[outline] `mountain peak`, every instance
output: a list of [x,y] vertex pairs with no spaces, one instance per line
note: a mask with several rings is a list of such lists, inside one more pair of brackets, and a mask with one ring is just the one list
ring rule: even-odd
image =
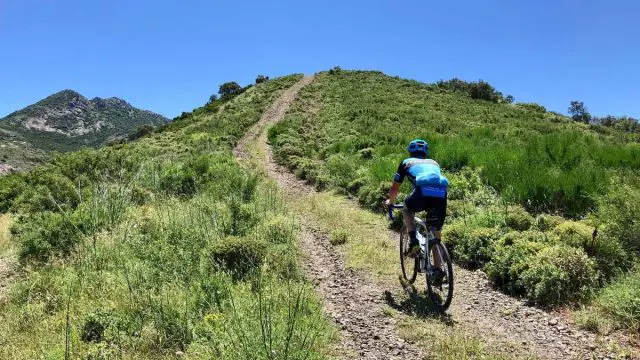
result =
[[0,129],[15,135],[36,147],[46,151],[54,150],[59,151],[74,150],[84,146],[89,147],[95,147],[103,145],[112,139],[124,137],[134,130],[143,125],[150,125],[157,126],[165,123],[169,120],[162,116],[148,111],[137,109],[124,100],[114,97],[104,99],[99,97],[89,100],[74,90],[67,89],[55,93],[25,108],[15,112],[0,120]]
[[40,101],[53,100],[63,100],[61,101],[76,99],[84,99],[86,102],[86,98],[79,93],[73,90],[69,89],[65,89],[65,90],[60,91],[53,94],[49,96],[42,100]]

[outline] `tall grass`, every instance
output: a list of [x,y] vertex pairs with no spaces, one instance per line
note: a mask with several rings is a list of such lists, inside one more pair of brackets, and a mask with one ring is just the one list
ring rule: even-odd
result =
[[0,216],[0,254],[4,254],[11,246],[10,241],[10,235],[9,230],[11,223],[11,217],[5,213]]
[[[407,143],[415,137],[425,138],[431,143],[433,156],[446,168],[455,171],[467,166],[482,170],[484,182],[498,190],[506,200],[518,202],[532,211],[560,212],[573,217],[582,216],[596,207],[597,198],[607,192],[610,177],[620,171],[640,171],[640,144],[619,140],[614,136],[600,135],[584,125],[534,107],[518,106],[475,100],[428,85],[389,77],[377,72],[344,72],[332,75],[323,72],[311,86],[301,90],[301,102],[320,104],[317,113],[297,106],[288,114],[283,122],[271,130],[270,139],[275,146],[276,158],[296,171],[302,177],[322,186],[328,185],[353,193],[369,206],[378,205],[369,202],[372,192],[379,191],[379,183],[386,182],[402,157]],[[356,180],[359,186],[347,186]],[[363,156],[365,148],[370,155]]]
[[173,358],[178,355],[189,358],[322,359],[334,334],[299,271],[296,241],[297,227],[276,189],[254,174],[238,167],[229,150],[236,138],[258,119],[265,106],[284,88],[296,81],[299,75],[262,83],[228,102],[224,109],[217,112],[196,111],[152,136],[106,149],[68,154],[55,158],[52,163],[15,179],[25,188],[4,198],[18,215],[11,241],[20,248],[25,274],[12,288],[9,301],[0,305],[0,358]]
[[[590,297],[630,268],[638,256],[635,220],[640,214],[637,204],[639,186],[637,180],[640,169],[640,145],[629,136],[614,131],[604,132],[551,112],[536,104],[510,104],[481,101],[436,86],[389,77],[379,72],[336,71],[319,74],[311,85],[303,88],[284,120],[270,129],[269,136],[276,160],[292,169],[295,174],[322,189],[331,188],[355,198],[366,208],[380,210],[399,162],[406,156],[406,144],[416,137],[427,139],[431,145],[431,154],[443,167],[450,181],[448,218],[444,238],[456,260],[464,266],[486,269],[492,281],[506,292],[527,297],[531,302],[545,306],[587,304]],[[404,184],[400,199],[410,191],[410,186]]]

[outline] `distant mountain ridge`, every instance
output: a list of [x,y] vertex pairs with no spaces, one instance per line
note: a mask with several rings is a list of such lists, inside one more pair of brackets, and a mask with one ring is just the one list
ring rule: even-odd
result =
[[0,119],[0,143],[5,146],[0,146],[0,163],[15,168],[29,168],[51,151],[71,151],[86,147],[100,147],[111,141],[124,137],[141,126],[146,125],[158,126],[170,121],[163,116],[146,110],[137,109],[124,100],[114,97],[104,99],[97,97],[90,100],[73,90],[63,90]]

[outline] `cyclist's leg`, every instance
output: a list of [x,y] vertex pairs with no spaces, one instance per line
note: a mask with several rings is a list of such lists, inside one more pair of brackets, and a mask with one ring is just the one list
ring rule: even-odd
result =
[[[447,200],[446,195],[445,198],[428,198],[428,202],[430,207],[427,217],[427,226],[433,229],[434,235],[436,239],[436,243],[440,242],[442,237],[441,231],[445,221],[446,216]],[[439,252],[438,247],[432,247],[432,249],[435,249],[433,254],[434,264],[435,268],[440,268],[441,264],[441,255]]]
[[415,232],[416,230],[415,225],[415,221],[414,217],[415,215],[409,208],[405,203],[405,205],[403,209],[403,217],[406,228],[408,233]]
[[417,234],[414,217],[416,212],[424,210],[424,198],[421,193],[418,189],[414,189],[412,193],[405,199],[405,205],[403,209],[403,215],[408,234],[410,238],[410,245],[409,254],[414,255],[419,252],[420,248],[418,239],[417,238]]

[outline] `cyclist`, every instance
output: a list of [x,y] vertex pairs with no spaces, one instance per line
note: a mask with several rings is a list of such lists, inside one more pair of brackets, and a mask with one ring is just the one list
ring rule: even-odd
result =
[[[414,256],[419,252],[420,248],[415,225],[414,216],[415,212],[427,211],[427,226],[433,228],[437,244],[440,240],[442,227],[444,223],[446,214],[448,181],[441,173],[439,163],[429,158],[429,146],[427,142],[421,139],[415,139],[409,143],[408,150],[410,157],[401,162],[394,177],[394,181],[389,194],[389,198],[385,203],[387,207],[394,203],[404,178],[408,177],[414,186],[412,193],[405,200],[405,205],[403,209],[403,215],[406,227],[410,237],[409,256]],[[439,267],[439,259],[435,259],[434,266]]]

